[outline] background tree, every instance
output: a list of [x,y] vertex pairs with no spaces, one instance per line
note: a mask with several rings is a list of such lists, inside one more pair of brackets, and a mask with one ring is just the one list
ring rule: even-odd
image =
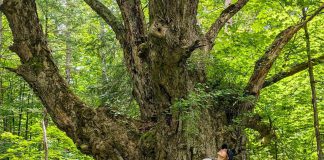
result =
[[[309,34],[307,26],[306,24],[304,27],[305,34],[306,48],[306,49],[308,61],[308,68],[310,83],[312,94],[312,103],[314,118],[314,125],[316,141],[318,157],[318,159],[323,159],[323,153],[321,145],[321,140],[319,128],[319,124],[317,106],[317,100],[316,95],[315,80],[312,61],[311,50],[309,35]],[[303,17],[306,17],[306,8],[304,8],[302,9]]]

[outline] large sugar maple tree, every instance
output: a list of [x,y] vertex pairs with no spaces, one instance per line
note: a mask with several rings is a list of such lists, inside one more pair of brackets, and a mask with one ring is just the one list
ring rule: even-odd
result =
[[[187,61],[193,53],[207,54],[212,50],[218,34],[228,20],[243,8],[250,0],[240,0],[224,9],[205,34],[201,32],[197,20],[198,0],[148,0],[149,15],[145,19],[140,0],[116,0],[122,16],[121,20],[102,3],[98,0],[84,0],[112,29],[116,35],[124,54],[124,60],[132,79],[133,85],[133,94],[140,107],[140,120],[134,120],[124,116],[116,116],[113,111],[106,107],[90,107],[79,99],[69,88],[54,62],[40,23],[37,14],[36,4],[34,0],[4,0],[1,6],[1,10],[6,16],[13,34],[13,45],[9,48],[20,57],[21,65],[17,68],[6,68],[23,78],[31,87],[48,111],[56,125],[70,137],[82,152],[91,155],[97,159],[201,159],[208,156],[215,157],[218,148],[222,143],[227,142],[237,149],[238,140],[244,147],[244,135],[229,136],[242,129],[248,127],[258,130],[262,136],[271,135],[271,129],[264,125],[257,116],[241,117],[242,121],[233,130],[226,130],[225,128],[234,124],[231,119],[252,111],[263,87],[267,86],[295,73],[307,68],[307,65],[300,64],[286,72],[267,78],[270,69],[283,48],[295,34],[317,15],[324,9],[323,4],[305,20],[287,28],[278,34],[262,57],[255,63],[254,71],[245,87],[243,95],[247,97],[254,97],[253,101],[244,100],[237,102],[237,99],[227,100],[231,104],[219,102],[214,104],[225,104],[229,106],[201,108],[197,124],[199,135],[195,137],[189,137],[183,127],[189,125],[185,119],[180,119],[182,110],[171,108],[179,99],[186,99],[189,93],[197,83],[203,83],[207,80],[203,67],[195,69],[188,69]],[[323,56],[313,60],[323,59]],[[245,157],[243,154],[237,158]]]

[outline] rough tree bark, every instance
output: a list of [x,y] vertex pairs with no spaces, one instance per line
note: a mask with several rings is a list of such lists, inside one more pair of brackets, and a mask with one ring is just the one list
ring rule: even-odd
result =
[[[113,30],[124,52],[124,59],[133,82],[133,94],[140,107],[141,121],[137,122],[122,116],[115,116],[113,111],[101,107],[94,109],[85,104],[69,90],[66,83],[59,73],[57,67],[54,63],[37,17],[35,1],[31,0],[6,0],[1,6],[1,10],[6,16],[13,34],[14,42],[10,49],[18,54],[21,60],[21,65],[16,69],[11,68],[7,69],[23,77],[43,103],[55,124],[73,140],[82,152],[93,156],[97,159],[162,159],[201,159],[205,157],[215,157],[217,150],[222,143],[226,142],[237,148],[238,141],[243,141],[244,136],[240,135],[240,131],[226,131],[226,126],[230,125],[225,108],[215,107],[200,109],[201,113],[196,125],[200,135],[188,137],[184,127],[190,125],[184,120],[180,119],[181,111],[176,109],[172,109],[172,105],[181,98],[186,98],[189,92],[200,79],[189,71],[186,62],[194,51],[199,50],[210,51],[213,47],[215,38],[227,21],[239,11],[243,6],[247,4],[248,0],[239,0],[225,9],[205,34],[199,32],[196,20],[198,0],[149,0],[149,24],[145,22],[140,0],[116,0],[122,14],[122,22],[103,4],[97,0],[84,0],[94,11],[98,13]],[[256,64],[255,70],[245,90],[245,95],[258,97],[264,83],[266,76],[279,53],[295,33],[323,9],[323,4],[315,13],[306,20],[285,30],[279,34],[266,53]],[[238,113],[251,111],[254,107],[252,103],[244,102],[236,104],[234,108]],[[267,134],[266,126],[255,119],[247,121],[246,127],[250,126]]]

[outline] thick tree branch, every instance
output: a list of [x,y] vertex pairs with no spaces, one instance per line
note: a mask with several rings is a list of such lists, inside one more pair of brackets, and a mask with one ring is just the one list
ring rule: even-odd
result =
[[125,61],[131,75],[138,73],[138,66],[136,66],[141,64],[140,59],[141,48],[140,45],[142,45],[146,40],[146,24],[144,19],[144,15],[143,11],[141,7],[141,1],[139,0],[116,0],[120,9],[125,27],[125,34],[124,41],[121,45],[123,49]]
[[212,25],[209,29],[207,33],[205,34],[206,44],[207,42],[206,46],[208,46],[208,50],[211,50],[214,44],[214,41],[220,31],[226,23],[229,20],[239,11],[246,5],[249,0],[238,0],[238,2],[229,6],[224,10],[223,10],[221,14]]
[[106,108],[100,108],[94,109],[89,107],[73,94],[60,74],[58,69],[53,60],[38,19],[35,0],[5,0],[1,6],[1,10],[5,15],[8,21],[13,34],[14,44],[10,49],[18,54],[22,63],[18,68],[16,73],[23,78],[30,86],[46,108],[55,123],[61,130],[65,131],[70,138],[75,142],[82,152],[92,155],[97,159],[138,159],[138,146],[137,128],[132,121],[122,117],[116,117]]
[[99,16],[103,18],[108,25],[111,26],[111,27],[115,33],[118,40],[121,40],[125,33],[124,32],[124,28],[123,24],[119,21],[118,20],[116,16],[102,3],[98,0],[84,0]]
[[125,27],[126,31],[127,34],[126,39],[127,42],[131,42],[132,45],[138,45],[144,42],[145,41],[146,27],[145,23],[144,14],[141,7],[141,1],[139,0],[117,0],[117,2],[122,14]]
[[279,55],[279,54],[284,47],[297,32],[305,25],[310,21],[323,10],[324,6],[324,4],[322,4],[316,12],[312,14],[309,18],[304,21],[293,26],[291,26],[279,33],[276,38],[265,53],[255,64],[255,66],[254,71],[245,89],[245,93],[248,95],[253,95],[257,97],[259,96],[259,93],[263,86],[265,79],[273,64],[276,59]]
[[259,132],[261,137],[266,137],[272,134],[272,130],[271,125],[268,124],[262,121],[262,117],[260,115],[256,114],[252,116],[249,116],[243,117],[241,125],[247,128],[249,128]]
[[[289,69],[289,70],[278,73],[271,77],[264,81],[263,88],[265,88],[272,85],[273,84],[283,79],[293,75],[302,71],[308,68],[308,63],[307,61],[296,65]],[[314,58],[310,61],[312,61],[312,65],[314,66],[319,64],[324,63],[324,55],[321,56],[317,58]]]

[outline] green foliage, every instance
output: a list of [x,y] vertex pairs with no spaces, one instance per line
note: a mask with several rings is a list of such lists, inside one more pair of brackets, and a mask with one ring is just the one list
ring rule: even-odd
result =
[[[257,137],[258,134],[254,132],[249,134],[251,141],[250,147],[252,155],[259,155],[254,159],[259,159],[268,156],[275,157],[276,153],[279,159],[302,159],[306,155],[310,155],[307,159],[316,159],[316,146],[313,123],[313,112],[311,104],[311,95],[309,85],[308,73],[306,71],[299,74],[294,77],[288,78],[279,83],[272,86],[263,91],[262,95],[255,112],[261,114],[268,121],[271,119],[272,125],[278,138],[267,145],[263,145],[261,141]],[[318,89],[318,109],[320,118],[320,126],[324,126],[323,115],[324,107],[322,99],[324,94],[323,83],[318,83],[317,87]],[[321,66],[316,66],[315,69],[317,71],[315,75],[316,79],[323,79],[323,65]],[[277,153],[273,151],[277,146]],[[323,134],[323,129],[320,130]]]
[[[247,98],[241,95],[248,80],[253,71],[254,63],[266,50],[274,38],[280,31],[289,26],[301,21],[301,10],[302,6],[307,6],[309,14],[320,4],[319,1],[250,1],[237,16],[233,18],[233,25],[228,28],[227,32],[221,32],[215,42],[215,48],[212,53],[212,62],[207,65],[207,74],[210,86],[215,90],[216,97],[223,97],[236,95],[238,101],[246,101],[255,102],[253,98]],[[284,159],[316,159],[316,145],[313,124],[313,113],[311,105],[311,95],[307,70],[279,82],[263,90],[254,112],[260,114],[265,122],[275,131],[277,138],[271,140],[260,137],[259,133],[251,130],[246,131],[249,139],[248,150],[251,159]],[[307,60],[305,49],[304,33],[301,31],[287,44],[279,57],[276,61],[267,77],[270,77],[282,71],[287,71],[293,66]],[[317,16],[308,26],[310,33],[312,55],[314,58],[323,55],[323,38],[324,34],[323,29],[323,16]],[[315,78],[318,82],[316,84],[318,99],[318,108],[321,129],[324,125],[323,118],[323,98],[324,78],[323,65],[315,66]]]
[[[31,127],[31,131],[34,136],[31,140],[25,140],[23,137],[15,135],[9,132],[3,132],[0,136],[1,145],[0,150],[0,159],[10,158],[14,160],[23,159],[29,160],[36,159],[41,159],[44,155],[44,151],[42,145],[43,138],[42,131],[40,124],[35,124]],[[90,160],[93,158],[81,154],[74,144],[71,139],[66,136],[63,132],[53,125],[52,125],[47,128],[47,132],[49,151],[49,159],[79,159]]]
[[58,157],[62,157],[62,159],[80,159],[89,160],[93,158],[84,155],[77,149],[75,145],[71,139],[67,137],[65,133],[61,131],[56,127],[54,127],[53,125],[47,128],[47,132],[49,144],[49,157],[55,158]]
[[203,111],[203,110],[207,109],[213,105],[209,103],[211,102],[211,100],[213,97],[213,95],[208,93],[205,90],[206,88],[207,87],[201,84],[199,84],[195,87],[194,91],[190,92],[187,98],[185,99],[180,99],[175,101],[172,107],[172,112],[179,113],[180,113],[180,118],[184,123],[184,130],[186,133],[188,137],[192,138],[196,136],[198,136],[199,132],[198,127],[200,119],[199,119]]
[[35,148],[37,147],[30,147],[34,145],[35,145],[32,141],[28,141],[23,139],[22,137],[14,135],[8,132],[5,132],[0,135],[1,144],[2,142],[0,149],[0,159],[9,158],[14,160],[23,159],[40,159],[41,157],[41,152],[40,152]]

